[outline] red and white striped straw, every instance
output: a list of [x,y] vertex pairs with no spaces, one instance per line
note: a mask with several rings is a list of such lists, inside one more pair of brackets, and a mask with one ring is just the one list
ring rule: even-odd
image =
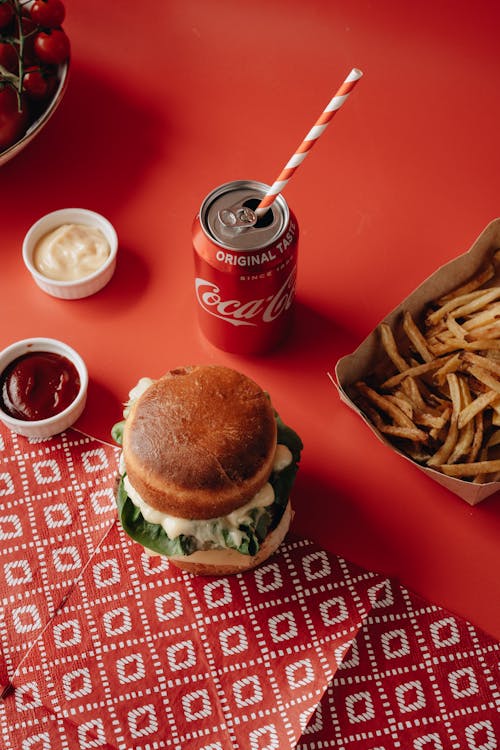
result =
[[302,163],[313,146],[326,129],[332,118],[344,103],[362,75],[362,71],[354,68],[349,74],[314,125],[283,169],[281,173],[257,207],[255,211],[256,215],[260,216],[266,211],[286,185],[298,167]]

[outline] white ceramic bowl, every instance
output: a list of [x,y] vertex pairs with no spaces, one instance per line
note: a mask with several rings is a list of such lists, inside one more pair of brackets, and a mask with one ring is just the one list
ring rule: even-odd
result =
[[[52,296],[64,299],[78,299],[92,295],[102,289],[109,281],[113,275],[116,265],[118,242],[117,234],[112,224],[103,216],[93,211],[80,208],[67,208],[54,211],[40,218],[28,231],[23,241],[23,259],[36,284],[44,291]],[[97,270],[91,274],[79,279],[67,281],[61,281],[50,279],[39,272],[33,264],[33,253],[38,242],[44,235],[62,225],[67,223],[81,224],[98,228],[105,235],[110,247],[110,254],[104,264]]]
[[46,419],[31,421],[27,421],[14,418],[4,411],[0,402],[0,420],[13,432],[31,438],[48,438],[69,428],[81,415],[85,406],[88,386],[88,373],[85,363],[78,353],[65,343],[54,339],[41,337],[22,340],[12,344],[0,352],[0,375],[11,362],[21,356],[30,352],[43,351],[59,354],[71,361],[76,368],[80,381],[80,389],[74,401],[65,409],[59,413]]
[[26,147],[39,133],[51,118],[62,100],[67,88],[69,73],[69,61],[59,67],[59,83],[55,94],[42,114],[31,124],[23,137],[15,143],[0,153],[0,166],[4,164],[10,160]]

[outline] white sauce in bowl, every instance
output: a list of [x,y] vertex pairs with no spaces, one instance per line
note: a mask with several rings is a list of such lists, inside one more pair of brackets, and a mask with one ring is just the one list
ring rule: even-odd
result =
[[110,254],[110,246],[102,231],[96,227],[82,224],[63,224],[45,235],[38,241],[33,253],[33,263],[37,271],[50,279],[61,281],[67,281],[81,279],[94,273],[105,263]]

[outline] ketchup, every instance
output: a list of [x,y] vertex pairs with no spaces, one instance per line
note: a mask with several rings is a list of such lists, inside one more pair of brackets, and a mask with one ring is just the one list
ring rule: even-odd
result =
[[65,357],[56,353],[41,351],[34,351],[21,356],[10,363],[0,376],[0,403],[4,411],[14,418],[26,421],[34,421],[49,418],[63,411],[75,400],[80,388],[80,379],[75,366]]

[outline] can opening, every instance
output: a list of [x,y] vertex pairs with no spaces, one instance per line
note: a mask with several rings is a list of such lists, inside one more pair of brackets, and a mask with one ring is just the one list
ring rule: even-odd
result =
[[[274,219],[272,208],[269,208],[263,215],[258,218],[256,222],[253,226],[256,228],[263,228],[271,225]],[[242,205],[251,209],[254,211],[260,203],[260,200],[255,198],[251,198],[245,201],[244,201]]]
[[[206,235],[218,245],[231,250],[244,252],[262,248],[276,241],[288,225],[289,217],[289,209],[282,195],[278,194],[272,204],[258,217],[254,213],[270,187],[262,183],[250,180],[246,181],[239,180],[221,185],[206,196],[200,207],[199,217],[201,226]],[[242,220],[246,215],[247,221]]]

